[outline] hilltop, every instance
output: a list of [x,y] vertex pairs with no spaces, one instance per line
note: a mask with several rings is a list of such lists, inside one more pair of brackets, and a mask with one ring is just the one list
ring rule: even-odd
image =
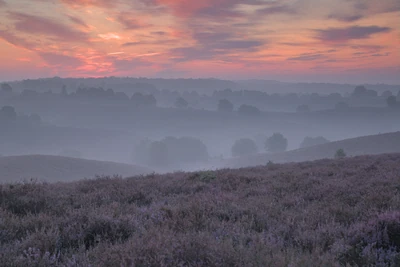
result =
[[371,155],[389,153],[400,153],[400,132],[395,132],[391,133],[388,133],[358,137],[339,141],[331,142],[325,144],[304,148],[294,150],[281,153],[268,154],[266,153],[246,157],[230,159],[224,163],[224,167],[241,167],[262,165],[270,161],[277,163],[293,162],[297,162],[315,160],[327,158],[333,158],[335,153],[339,149],[343,149],[348,156]]
[[86,178],[93,178],[97,175],[120,175],[124,177],[151,173],[151,170],[142,167],[126,164],[117,163],[74,158],[58,156],[42,155],[29,155],[25,156],[16,156],[0,157],[0,183],[11,182],[18,182],[24,180],[28,180],[32,178],[47,182],[74,181]]
[[278,164],[248,168],[189,173],[176,173],[124,179],[118,178],[106,178],[68,183],[43,184],[35,183],[0,185],[0,254],[2,266],[190,266],[399,266],[400,262],[400,153],[311,162]]

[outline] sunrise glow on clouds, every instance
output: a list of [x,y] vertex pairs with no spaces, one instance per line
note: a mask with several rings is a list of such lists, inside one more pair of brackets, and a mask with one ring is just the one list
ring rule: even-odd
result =
[[400,1],[396,0],[245,0],[113,0],[0,0],[0,80],[59,76],[64,77],[134,76],[163,77],[211,77],[237,79],[257,78],[300,81],[375,82],[400,83]]

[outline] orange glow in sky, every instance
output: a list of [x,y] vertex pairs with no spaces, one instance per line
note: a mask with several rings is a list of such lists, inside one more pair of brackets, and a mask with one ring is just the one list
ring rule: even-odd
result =
[[58,76],[63,77],[140,76],[174,78],[179,77],[210,77],[236,79],[270,79],[294,81],[359,82],[379,82],[400,84],[400,1],[394,0],[206,0],[198,1],[184,0],[0,0],[0,81],[5,80]]

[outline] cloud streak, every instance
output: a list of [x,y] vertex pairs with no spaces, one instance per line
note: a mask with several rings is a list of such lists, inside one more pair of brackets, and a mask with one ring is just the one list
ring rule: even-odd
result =
[[325,42],[346,42],[351,40],[362,39],[366,39],[375,34],[384,33],[389,33],[392,29],[388,27],[372,26],[351,26],[353,27],[341,28],[335,28],[321,29],[315,30],[316,34],[316,39]]
[[50,19],[32,15],[16,12],[10,12],[9,15],[10,18],[15,21],[14,26],[16,30],[30,34],[38,34],[50,36],[55,37],[60,41],[64,41],[83,42],[88,42],[89,37],[86,33],[79,31],[75,30],[68,26]]

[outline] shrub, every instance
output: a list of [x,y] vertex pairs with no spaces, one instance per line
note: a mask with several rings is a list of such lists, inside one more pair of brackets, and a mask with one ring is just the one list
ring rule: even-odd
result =
[[280,133],[275,133],[265,141],[265,149],[270,152],[283,152],[287,150],[288,142],[286,138]]
[[233,157],[237,157],[249,155],[258,153],[258,149],[256,143],[251,139],[247,138],[243,138],[238,140],[237,140],[232,147],[232,151],[231,149],[232,155]]

